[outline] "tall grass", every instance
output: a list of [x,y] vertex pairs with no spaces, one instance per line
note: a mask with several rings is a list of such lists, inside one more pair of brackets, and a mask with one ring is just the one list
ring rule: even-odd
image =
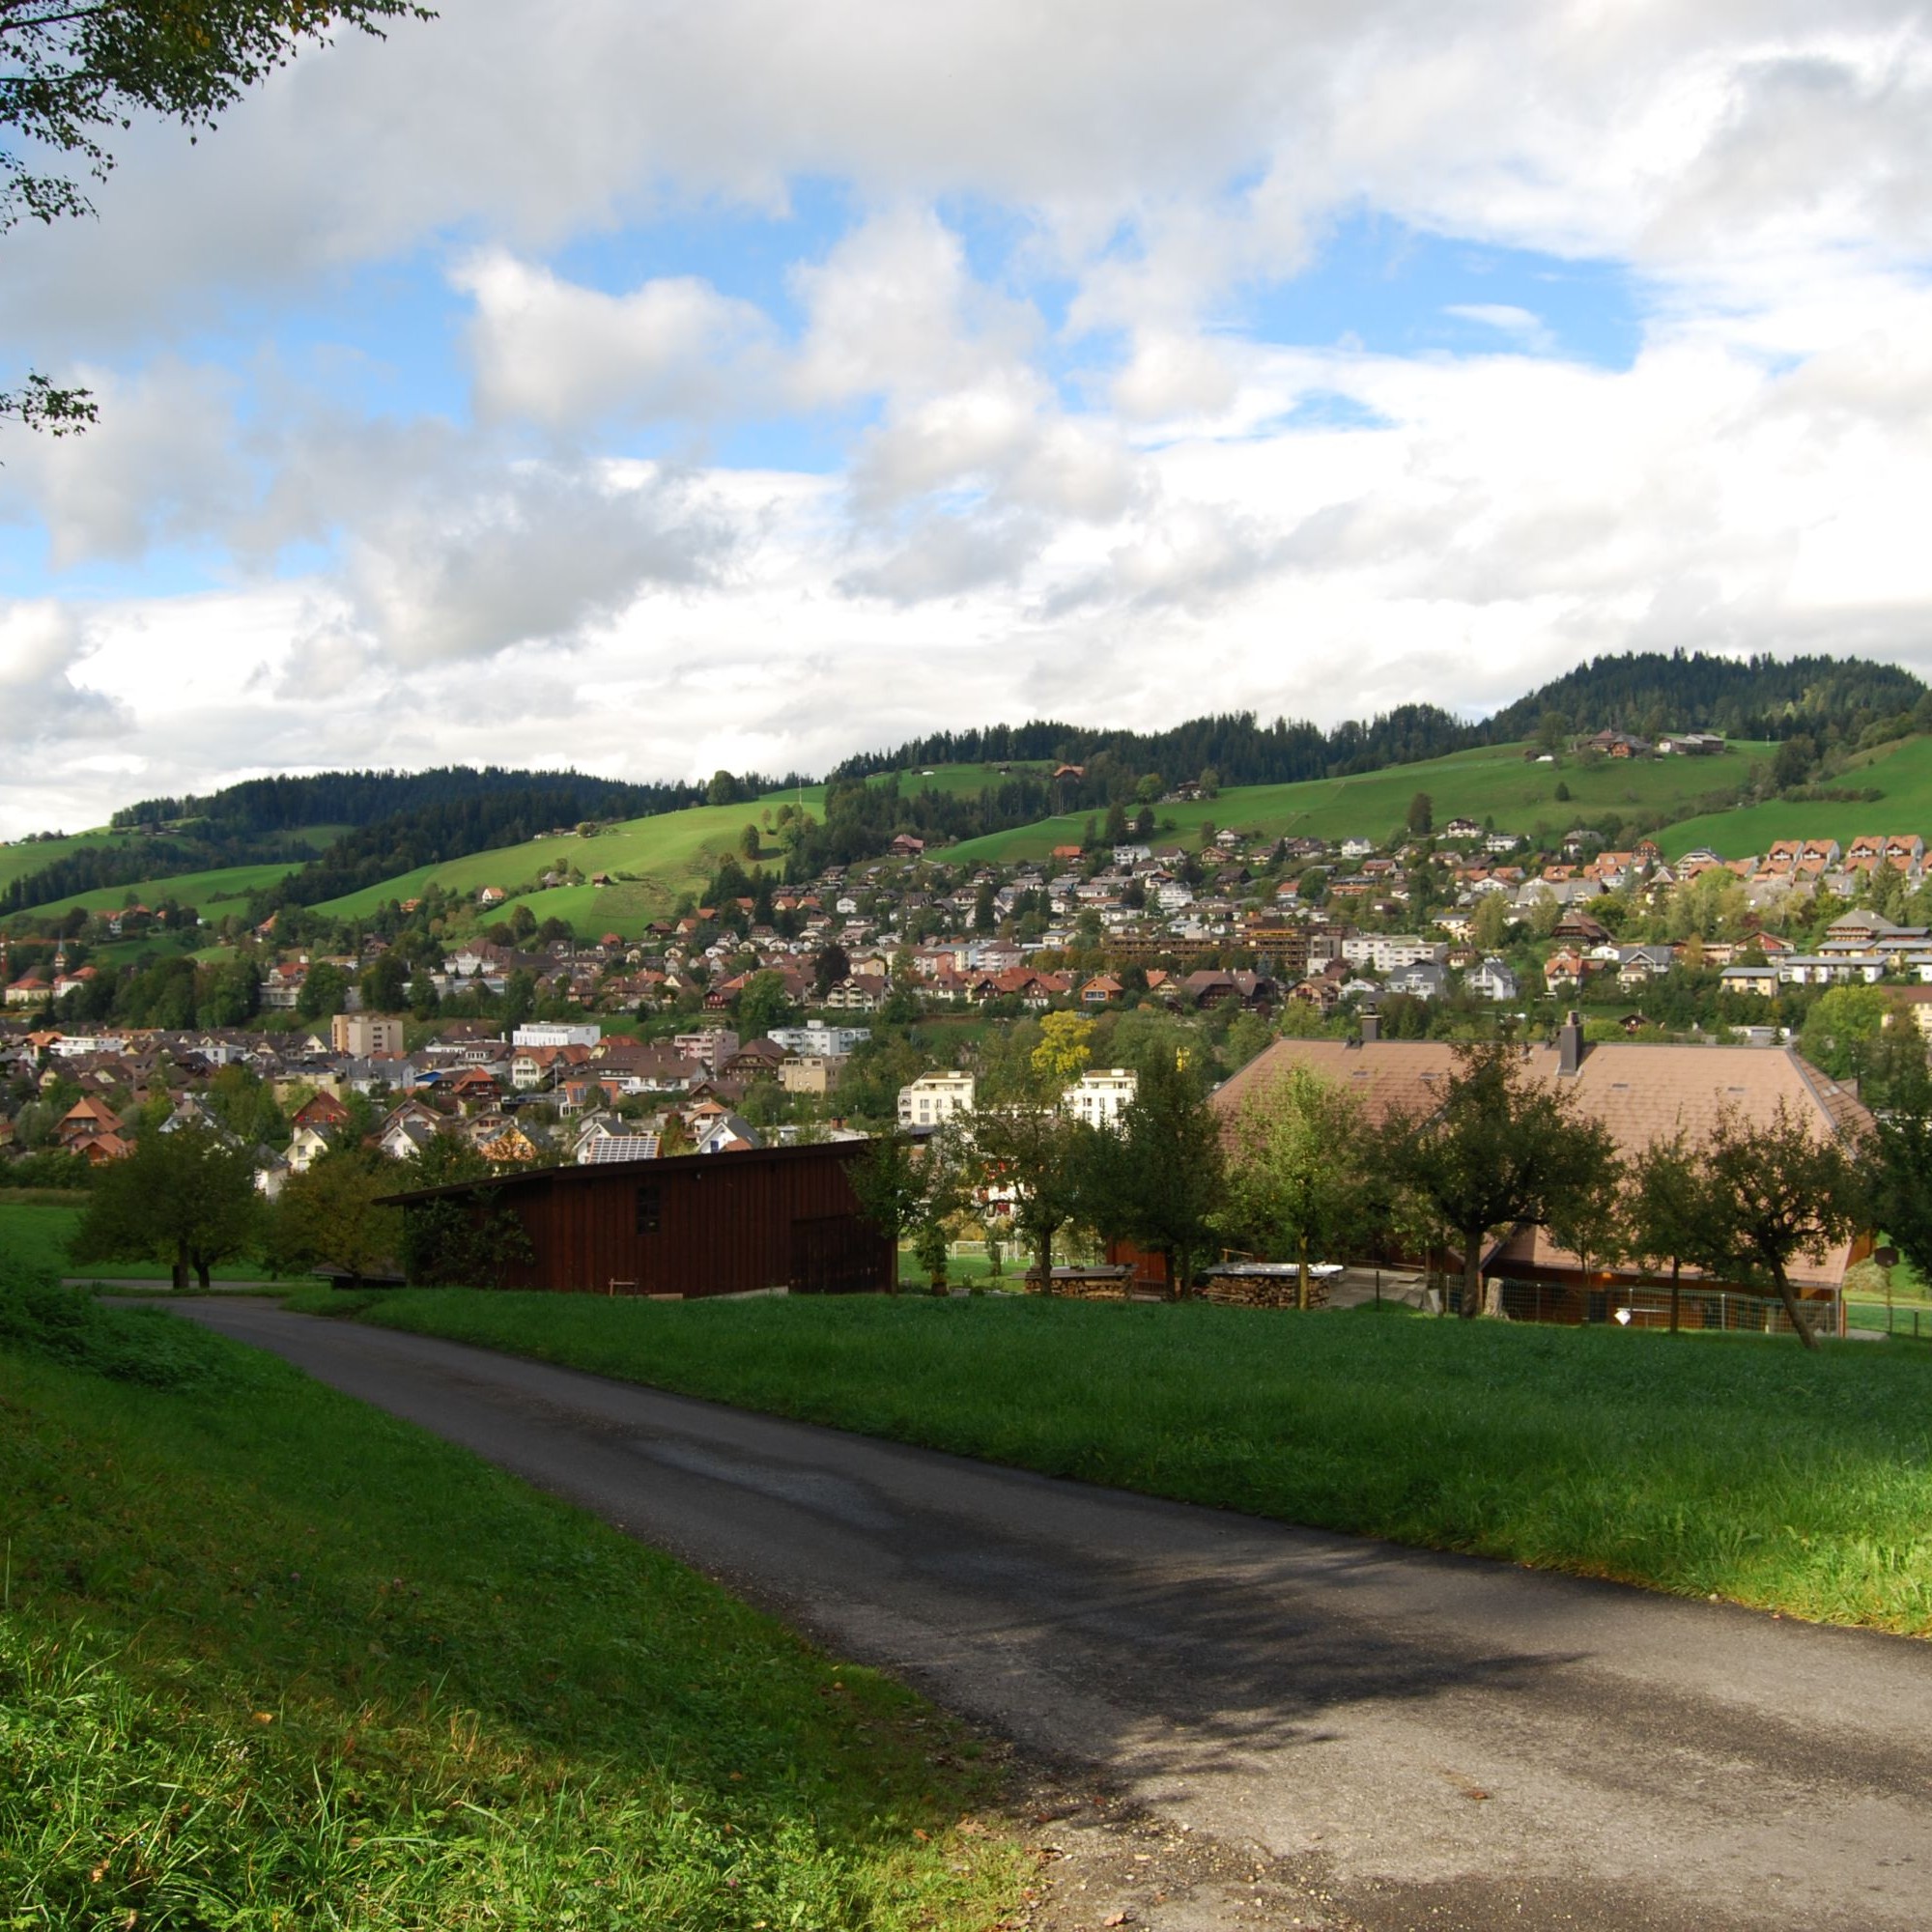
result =
[[516,1928],[979,1926],[996,1918],[1019,1891],[1019,1853],[1005,1832],[953,1829],[994,1793],[958,1728],[888,1680],[833,1662],[692,1573],[421,1433],[323,1388],[277,1362],[161,1316],[106,1309],[14,1276],[0,1294],[0,1922],[19,1926]]
[[1932,1634],[1932,1352],[1892,1345],[1835,1345],[1814,1355],[1780,1341],[1406,1319],[1000,1298],[794,1299],[674,1304],[459,1291],[407,1291],[368,1306],[361,1320],[481,1344],[753,1407],[1031,1468],[1311,1524],[1728,1599],[1819,1619]]

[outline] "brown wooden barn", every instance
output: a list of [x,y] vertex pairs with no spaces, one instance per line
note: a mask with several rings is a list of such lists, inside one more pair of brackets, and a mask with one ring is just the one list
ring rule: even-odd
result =
[[477,1216],[510,1210],[528,1236],[532,1259],[504,1268],[501,1286],[519,1289],[692,1298],[779,1288],[804,1293],[882,1292],[893,1287],[897,1260],[893,1242],[863,1220],[845,1169],[867,1144],[847,1142],[554,1168],[391,1196],[406,1215],[429,1203],[463,1200]]

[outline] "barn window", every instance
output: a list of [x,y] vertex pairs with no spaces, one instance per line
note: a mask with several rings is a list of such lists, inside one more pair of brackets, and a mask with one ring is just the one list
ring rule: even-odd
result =
[[660,1187],[653,1185],[639,1185],[636,1190],[636,1232],[638,1236],[654,1236],[660,1232],[661,1212]]

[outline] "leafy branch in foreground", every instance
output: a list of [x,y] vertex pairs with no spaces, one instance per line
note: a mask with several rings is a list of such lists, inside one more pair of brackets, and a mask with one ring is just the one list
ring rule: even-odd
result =
[[[304,43],[327,46],[340,26],[380,37],[384,19],[434,17],[432,10],[409,0],[0,0],[0,233],[28,217],[45,224],[94,212],[71,166],[102,180],[116,164],[106,142],[140,111],[173,120],[195,133],[209,127],[248,89],[290,62]],[[62,387],[36,372],[17,389],[0,392],[0,418],[55,434],[73,434],[95,421],[96,409],[86,389]]]

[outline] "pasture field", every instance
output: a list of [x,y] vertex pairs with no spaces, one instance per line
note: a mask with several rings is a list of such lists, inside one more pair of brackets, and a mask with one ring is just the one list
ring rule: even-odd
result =
[[[342,1302],[361,1320],[477,1344],[759,1409],[1060,1475],[1309,1524],[1739,1602],[1815,1619],[1932,1635],[1932,1352],[1899,1343],[1833,1344],[1813,1354],[1785,1340],[1455,1321],[1365,1311],[1306,1316],[1208,1306],[1101,1304],[1009,1296],[800,1298],[675,1304],[446,1289]],[[296,1305],[328,1308],[327,1291]]]
[[[102,1263],[88,1270],[77,1270],[68,1260],[68,1242],[78,1224],[82,1209],[80,1202],[71,1205],[46,1202],[43,1194],[33,1200],[9,1199],[0,1190],[0,1268],[10,1264],[43,1267],[58,1275],[86,1273],[111,1279],[169,1282],[169,1268],[153,1261]],[[215,1281],[250,1281],[262,1278],[260,1265],[241,1262],[219,1264],[211,1271]]]
[[583,1932],[669,1925],[745,1932],[760,1927],[983,1928],[1015,1911],[1031,1861],[998,1814],[999,1785],[962,1728],[879,1674],[837,1662],[684,1567],[475,1459],[259,1354],[157,1312],[118,1310],[16,1278],[0,1286],[0,1538],[10,1552],[0,1626],[0,1889],[13,1923],[51,1926],[565,1927]]
[[204,916],[244,911],[244,903],[251,895],[272,887],[297,867],[286,862],[271,862],[161,876],[132,884],[92,890],[25,909],[21,917],[45,919],[76,906],[91,911],[105,912],[121,908],[130,897],[153,906],[171,896],[180,904],[195,906]]
[[1884,796],[1878,801],[1814,802],[1776,800],[1721,813],[1685,819],[1658,837],[1667,858],[1706,844],[1727,859],[1762,854],[1774,842],[1787,838],[1831,838],[1845,843],[1864,833],[1932,836],[1932,737],[1920,736],[1885,745],[1854,758],[1830,787],[1854,790],[1878,788]]
[[[515,847],[498,848],[412,870],[316,907],[327,918],[367,916],[389,899],[419,895],[431,882],[469,895],[492,884],[507,891],[572,865],[583,873],[610,872],[614,883],[608,889],[561,887],[533,892],[520,898],[539,921],[554,916],[566,919],[582,932],[612,930],[634,938],[651,919],[665,916],[681,893],[700,889],[724,854],[735,851],[744,827],[801,795],[788,791],[727,807],[696,807],[623,822],[592,837],[538,838]],[[808,810],[823,810],[823,788],[807,786],[802,795]]]
[[135,841],[126,832],[112,832],[102,828],[72,835],[56,839],[25,841],[0,845],[0,890],[14,881],[77,853],[104,848],[117,849],[130,845]]
[[[609,887],[554,887],[519,895],[539,922],[554,916],[567,921],[581,934],[593,936],[608,931],[635,939],[651,921],[665,917],[683,893],[701,891],[724,855],[736,853],[744,828],[783,804],[801,802],[816,815],[824,810],[824,786],[807,786],[726,807],[697,807],[623,822],[590,838],[540,838],[422,867],[319,905],[315,910],[330,918],[366,917],[387,900],[418,896],[431,882],[469,895],[491,884],[508,891],[573,865],[584,875],[607,872],[613,882]],[[898,773],[901,787],[970,793],[999,782],[996,766],[964,766]],[[768,838],[764,853],[767,864],[778,865],[782,855]]]
[[[1353,777],[1226,789],[1214,801],[1155,806],[1156,821],[1173,829],[1155,836],[1195,842],[1206,823],[1266,836],[1305,836],[1335,839],[1357,835],[1382,840],[1403,824],[1414,794],[1428,792],[1437,828],[1458,815],[1527,835],[1541,825],[1554,834],[1601,811],[1675,810],[1742,780],[1752,758],[1768,754],[1771,747],[1740,740],[1721,756],[1582,764],[1573,757],[1551,766],[1524,759],[1522,746],[1488,747]],[[1057,844],[1079,842],[1089,814],[1075,812],[959,844],[947,857],[1003,863],[1046,856]],[[1572,794],[1567,802],[1554,797],[1559,782]]]

